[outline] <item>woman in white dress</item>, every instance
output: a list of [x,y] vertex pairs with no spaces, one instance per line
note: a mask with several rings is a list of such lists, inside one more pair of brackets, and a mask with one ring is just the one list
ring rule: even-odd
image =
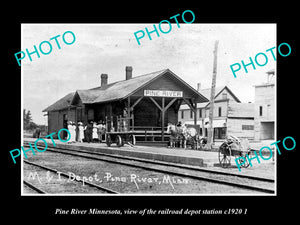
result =
[[[72,143],[72,135],[73,137],[72,130],[72,123],[73,122],[69,121],[68,120],[67,125],[68,123],[67,128],[69,131],[67,139],[69,139],[68,142],[69,143],[67,144]],[[70,132],[71,138],[69,135]]]
[[98,138],[99,142],[102,142],[103,126],[101,123],[101,121],[97,124],[98,128],[97,130]]
[[84,138],[84,129],[83,124],[84,123],[80,122],[78,123],[79,133],[78,141],[82,143]]
[[98,138],[98,132],[97,134],[98,126],[97,127],[96,122],[93,123],[92,139],[94,142],[96,138],[97,140]]
[[72,122],[71,138],[71,143],[75,143],[76,141],[76,127],[74,122]]

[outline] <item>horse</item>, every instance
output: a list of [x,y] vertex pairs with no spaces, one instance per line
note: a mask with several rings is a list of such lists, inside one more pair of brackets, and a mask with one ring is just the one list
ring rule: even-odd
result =
[[199,135],[197,131],[194,127],[187,127],[184,123],[182,127],[183,128],[182,132],[183,138],[183,147],[186,148],[186,144],[188,140],[191,144],[192,149],[198,149],[199,137]]
[[179,138],[182,137],[182,131],[181,127],[178,127],[173,124],[169,123],[168,124],[167,129],[167,133],[170,134],[170,147],[173,148],[175,147],[175,142],[178,141]]
[[186,149],[186,145],[187,141],[190,141],[192,144],[192,148],[198,148],[198,142],[199,136],[196,129],[193,127],[188,127],[184,124],[180,127],[178,127],[170,123],[168,123],[167,132],[168,133],[170,134],[170,147],[175,147],[175,142],[179,140],[182,141],[183,148]]

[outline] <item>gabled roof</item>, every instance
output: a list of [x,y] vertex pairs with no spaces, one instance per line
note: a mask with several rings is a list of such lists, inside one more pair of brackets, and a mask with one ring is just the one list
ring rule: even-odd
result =
[[[236,101],[240,103],[241,102],[233,93],[227,86],[219,86],[221,87],[216,87],[215,90],[215,98],[216,98],[221,94],[224,89],[226,89]],[[211,89],[212,88],[206,88],[208,89],[204,89],[200,90],[200,93],[206,97],[208,99],[210,99]]]
[[56,111],[68,108],[69,105],[73,98],[75,94],[75,92],[71,92],[73,93],[70,93],[65,96],[57,101],[53,104],[48,107],[41,112]]
[[[182,83],[186,86],[198,97],[201,102],[207,101],[209,100],[194,89],[184,81],[168,69],[164,69],[159,71],[139,76],[134,77],[128,80],[119,81],[106,85],[85,90],[78,90],[72,95],[70,105],[74,104],[75,100],[74,96],[78,96],[83,104],[90,104],[99,103],[117,100],[124,99],[141,89],[156,79],[157,79],[167,73],[172,76],[172,79],[176,80]],[[66,100],[61,99],[55,103],[42,111],[54,111],[59,110],[63,107],[67,108],[68,105]],[[69,96],[71,93],[66,96]]]
[[[233,93],[227,86],[220,86],[215,88],[215,99],[226,89],[235,100],[235,101],[239,103],[241,102]],[[210,99],[211,89],[212,88],[208,88],[206,89],[202,89],[199,91],[200,93],[201,94],[208,99]],[[209,104],[209,100],[206,102],[198,103],[197,106],[197,108],[204,108],[208,106]],[[180,109],[184,110],[186,109],[190,109],[190,107],[186,104],[182,104],[180,107]]]
[[141,87],[147,84],[160,75],[164,74],[168,69],[167,69],[159,71],[140,76],[134,77],[128,80],[125,80],[116,82],[106,85],[102,87],[97,87],[92,89],[84,90],[77,90],[77,92],[82,102],[82,103],[87,104],[104,102],[109,101],[126,98]]

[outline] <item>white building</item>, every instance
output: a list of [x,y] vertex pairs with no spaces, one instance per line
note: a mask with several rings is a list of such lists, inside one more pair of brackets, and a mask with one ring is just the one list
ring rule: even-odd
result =
[[[215,94],[214,108],[213,117],[214,139],[216,140],[220,139],[223,140],[226,136],[228,134],[234,135],[240,138],[246,138],[252,140],[254,139],[254,103],[241,103],[239,99],[234,94],[227,86],[222,86],[220,87],[216,87]],[[209,124],[209,112],[210,106],[209,102],[205,102],[197,105],[197,123],[200,127],[200,134],[206,136]],[[181,121],[187,124],[194,124],[193,112],[190,110],[189,106],[182,104],[179,110],[178,117],[178,121]],[[211,89],[200,89],[198,84],[198,91],[209,100],[210,98]]]
[[275,88],[274,79],[270,79],[270,76],[274,76],[275,74],[274,70],[270,70],[272,71],[267,72],[268,76],[268,83],[263,84],[255,86],[255,140],[265,140],[269,139],[274,140],[275,118],[275,93],[276,89]]

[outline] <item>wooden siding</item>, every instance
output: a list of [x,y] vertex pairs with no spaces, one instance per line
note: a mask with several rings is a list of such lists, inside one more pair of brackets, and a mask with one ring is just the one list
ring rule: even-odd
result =
[[68,109],[64,110],[58,111],[52,111],[48,112],[48,132],[49,134],[54,132],[57,133],[60,129],[65,128],[66,128],[66,124],[64,124],[64,115],[66,115],[66,117],[65,118],[71,121],[74,121],[75,123],[75,109],[66,110]]
[[[254,121],[253,117],[252,119],[234,118],[228,118],[227,121],[227,134],[229,135],[233,135],[239,138],[246,138],[250,140],[253,140],[254,138]],[[250,125],[253,129],[243,129],[243,125]]]

